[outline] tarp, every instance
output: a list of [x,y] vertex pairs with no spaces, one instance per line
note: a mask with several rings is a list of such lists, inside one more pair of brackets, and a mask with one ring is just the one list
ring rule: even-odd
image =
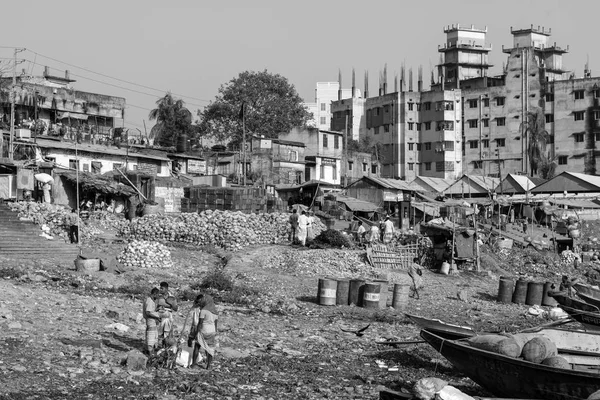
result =
[[369,202],[346,196],[338,195],[335,200],[344,204],[352,211],[367,212],[376,212],[379,208],[374,204]]
[[88,115],[75,113],[63,112],[59,112],[58,114],[58,118],[61,119],[69,118],[74,119],[82,120],[86,120],[88,119]]
[[564,199],[555,199],[549,198],[548,201],[553,204],[575,208],[596,209],[600,208],[600,205],[592,201],[583,199],[576,200]]

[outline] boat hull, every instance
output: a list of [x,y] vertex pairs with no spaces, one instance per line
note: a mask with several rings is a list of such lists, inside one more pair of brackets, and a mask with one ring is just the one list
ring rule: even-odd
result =
[[559,305],[570,317],[581,324],[587,330],[596,332],[600,332],[600,314],[576,309],[574,308],[563,305]]
[[555,368],[529,362],[477,349],[459,341],[450,341],[426,330],[421,330],[421,337],[464,374],[481,386],[495,395],[507,397],[555,400],[563,400],[586,399],[593,393],[600,389],[600,375],[595,373]]
[[436,333],[437,335],[450,340],[461,339],[471,337],[476,335],[475,331],[469,327],[450,324],[436,319],[431,319],[408,314],[404,314],[413,322],[422,329],[427,329],[428,331]]

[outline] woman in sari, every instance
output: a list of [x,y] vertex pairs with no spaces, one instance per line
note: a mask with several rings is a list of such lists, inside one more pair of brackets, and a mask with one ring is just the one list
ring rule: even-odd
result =
[[192,318],[190,332],[188,339],[188,347],[194,347],[192,366],[197,365],[197,361],[201,348],[204,352],[207,359],[206,369],[210,368],[215,353],[217,328],[218,315],[212,296],[201,294],[196,298],[192,312]]

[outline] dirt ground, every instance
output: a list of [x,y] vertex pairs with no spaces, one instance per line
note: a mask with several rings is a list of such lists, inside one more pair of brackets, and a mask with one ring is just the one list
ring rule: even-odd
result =
[[[419,378],[434,376],[448,380],[451,384],[472,395],[490,395],[458,372],[425,343],[392,347],[375,344],[380,339],[414,340],[419,338],[419,329],[405,317],[404,312],[472,326],[479,330],[516,330],[545,323],[544,318],[528,315],[529,307],[495,302],[500,269],[478,273],[465,271],[448,276],[425,270],[423,277],[426,286],[418,300],[410,299],[405,310],[372,310],[349,306],[321,306],[316,303],[318,277],[325,277],[330,261],[316,269],[323,257],[340,258],[336,250],[311,250],[283,245],[273,245],[246,249],[232,254],[217,254],[183,248],[173,249],[174,268],[169,270],[153,269],[130,271],[120,275],[97,272],[86,274],[73,270],[73,260],[57,258],[34,260],[1,258],[0,263],[0,388],[0,399],[293,399],[348,398],[375,399],[383,387],[406,391]],[[175,320],[178,331],[182,330],[191,302],[184,300],[215,265],[224,262],[226,273],[239,285],[254,290],[245,303],[220,301],[220,347],[212,370],[150,368],[143,371],[129,371],[123,361],[130,350],[142,350],[145,325],[141,316],[143,293],[166,279],[182,301]],[[283,254],[294,259],[314,259],[314,263],[288,263],[285,268],[270,265],[268,260]],[[343,332],[341,328],[359,328],[370,324],[363,337]],[[105,245],[101,251],[120,252],[122,245]],[[378,367],[379,359],[399,371]]]

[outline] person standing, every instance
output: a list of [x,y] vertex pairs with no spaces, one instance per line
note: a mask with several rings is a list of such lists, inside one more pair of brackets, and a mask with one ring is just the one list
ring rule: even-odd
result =
[[307,230],[309,221],[305,211],[302,211],[302,212],[298,220],[298,232],[297,236],[299,241],[302,246],[306,246]]
[[79,219],[78,215],[75,209],[72,209],[70,213],[66,216],[67,224],[69,227],[69,235],[70,243],[79,243],[79,224],[78,226]]
[[217,337],[218,313],[213,298],[209,295],[201,294],[196,297],[192,311],[192,318],[190,330],[188,337],[188,347],[193,347],[192,366],[197,365],[197,362],[200,350],[203,350],[207,358],[206,369],[210,369],[212,361],[215,355],[216,347],[218,346]]
[[384,231],[383,242],[387,244],[391,242],[393,237],[394,231],[394,227],[393,222],[388,218],[390,217],[386,217],[384,223]]
[[409,276],[412,280],[413,284],[410,288],[412,292],[412,297],[419,299],[419,289],[423,287],[422,277],[422,267],[418,264],[419,260],[417,257],[413,258],[413,262],[410,267],[408,273]]
[[160,292],[158,288],[153,288],[149,296],[145,301],[143,305],[143,316],[146,321],[146,350],[148,355],[153,354],[158,341],[158,331],[157,327],[160,319],[156,304]]
[[369,234],[369,240],[367,240],[371,243],[376,243],[380,238],[380,230],[376,223],[371,226],[371,228]]
[[289,218],[289,222],[291,226],[290,240],[293,245],[296,242],[297,238],[297,233],[299,217],[297,211],[297,209],[293,209],[292,213]]
[[160,284],[158,304],[157,303],[160,319],[160,323],[158,327],[158,338],[163,345],[164,345],[171,332],[173,325],[173,312],[177,311],[178,307],[176,299],[169,290],[169,286],[167,282],[161,282]]
[[43,197],[44,204],[45,203],[51,203],[51,197],[50,193],[51,187],[50,183],[47,182],[42,185]]
[[363,225],[363,222],[359,220],[358,225],[357,232],[357,236],[359,244],[363,244],[364,239],[364,235],[366,231]]

